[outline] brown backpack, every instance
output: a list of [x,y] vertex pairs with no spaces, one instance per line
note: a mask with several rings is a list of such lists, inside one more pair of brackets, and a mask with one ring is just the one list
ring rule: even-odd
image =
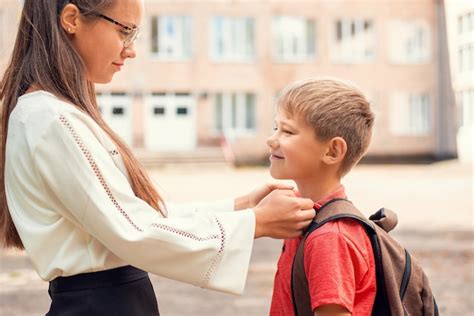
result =
[[312,223],[305,233],[295,256],[292,269],[292,293],[295,316],[313,316],[310,300],[308,284],[304,268],[304,244],[308,236],[316,229],[330,221],[341,219],[354,219],[363,225],[370,239],[375,257],[377,289],[372,315],[377,316],[387,316],[424,315],[429,316],[438,314],[438,309],[427,278],[421,267],[400,244],[387,233],[394,228],[398,222],[397,217],[391,210],[381,209],[367,220],[355,207],[350,201],[343,199],[334,199],[321,207]]

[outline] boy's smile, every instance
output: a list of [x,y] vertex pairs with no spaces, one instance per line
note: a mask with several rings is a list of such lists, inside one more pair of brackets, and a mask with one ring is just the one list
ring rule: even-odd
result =
[[280,154],[274,153],[276,152],[271,152],[270,159],[270,160],[275,159],[280,160],[285,158]]

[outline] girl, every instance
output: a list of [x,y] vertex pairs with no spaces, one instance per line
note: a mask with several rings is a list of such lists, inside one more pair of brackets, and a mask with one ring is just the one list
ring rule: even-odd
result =
[[[296,237],[307,226],[314,215],[312,200],[296,198],[288,186],[267,185],[235,200],[184,208],[167,208],[146,172],[123,142],[103,121],[96,103],[94,83],[108,83],[128,59],[135,57],[134,42],[138,33],[144,4],[139,0],[25,0],[17,37],[11,61],[1,82],[0,99],[3,105],[2,130],[1,180],[4,185],[0,191],[3,204],[0,214],[0,232],[4,245],[26,250],[40,276],[50,282],[49,291],[52,300],[49,315],[159,315],[156,299],[146,271],[177,280],[207,288],[234,293],[242,293],[254,238],[265,236],[280,238]],[[238,212],[229,212],[235,209],[246,209]]]

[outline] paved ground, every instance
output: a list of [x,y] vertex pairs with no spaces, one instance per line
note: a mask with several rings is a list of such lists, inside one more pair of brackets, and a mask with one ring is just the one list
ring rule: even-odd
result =
[[[364,165],[359,167],[345,180],[346,188],[351,198],[368,214],[382,206],[397,210],[400,223],[394,234],[422,263],[430,279],[441,310],[441,315],[471,315],[474,308],[474,271],[473,166],[450,161],[428,165]],[[239,315],[254,316],[267,314],[276,262],[280,248],[280,241],[261,239],[256,242],[250,268],[245,294],[237,297],[200,289],[154,276],[152,278],[158,296],[162,314],[167,316],[188,315],[218,315],[235,316]],[[219,169],[199,166],[160,169],[152,171],[152,175],[164,189],[168,197],[175,201],[208,200],[214,197],[228,197],[244,193],[252,187],[269,179],[265,168]],[[46,291],[47,285],[37,277],[25,255],[2,252],[0,256],[0,315],[42,315],[48,310],[49,300]]]

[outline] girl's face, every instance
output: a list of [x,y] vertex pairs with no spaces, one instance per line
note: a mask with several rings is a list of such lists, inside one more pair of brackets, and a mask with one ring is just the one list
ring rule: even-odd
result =
[[[129,35],[130,30],[139,26],[142,18],[143,10],[143,4],[142,0],[116,0],[113,6],[102,12],[96,12],[104,17],[94,17],[92,20],[85,18],[81,15],[76,19],[76,24],[71,39],[73,45],[82,58],[86,68],[86,76],[88,80],[94,83],[109,83],[116,72],[120,71],[127,58],[134,58],[136,54],[133,42],[125,47],[124,43]],[[129,30],[107,19],[111,19],[121,24],[130,28]]]

